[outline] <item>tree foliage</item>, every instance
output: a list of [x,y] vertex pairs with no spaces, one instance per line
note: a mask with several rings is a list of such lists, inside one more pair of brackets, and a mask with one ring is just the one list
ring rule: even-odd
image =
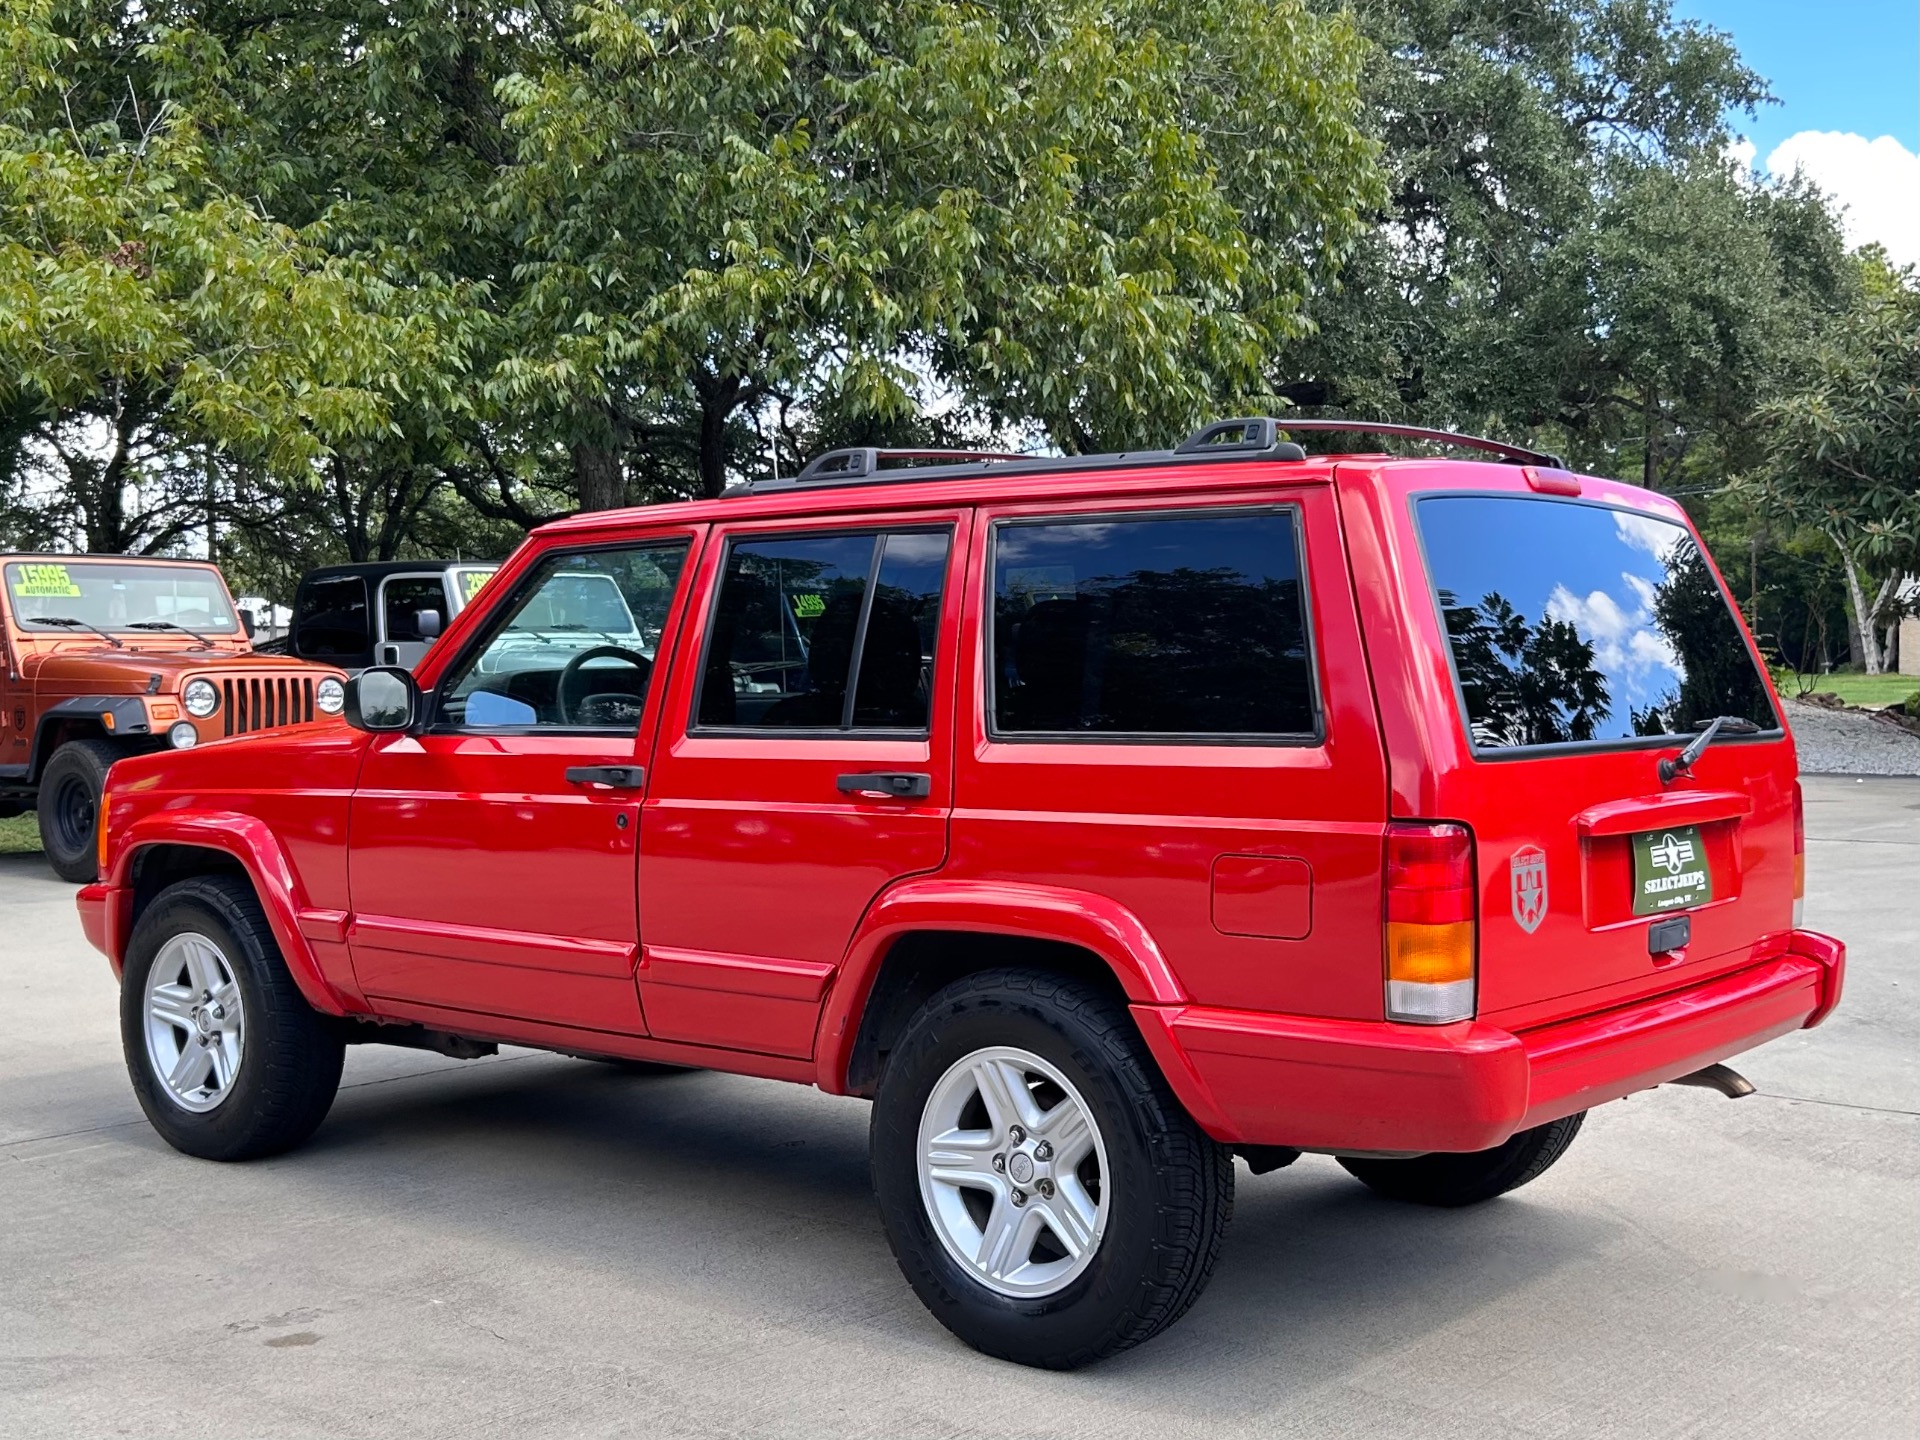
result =
[[1801,386],[1766,405],[1760,413],[1768,434],[1768,461],[1746,487],[1784,519],[1816,529],[1830,540],[1838,554],[1867,673],[1880,673],[1885,652],[1876,630],[1897,618],[1890,611],[1903,585],[1920,567],[1920,287],[1911,275],[1894,274],[1877,255],[1862,261],[1864,301],[1845,325],[1834,327]]

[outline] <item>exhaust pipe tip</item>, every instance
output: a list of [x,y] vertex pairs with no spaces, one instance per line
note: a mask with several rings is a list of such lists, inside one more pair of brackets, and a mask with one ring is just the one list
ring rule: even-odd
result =
[[1737,1099],[1755,1093],[1755,1086],[1743,1076],[1726,1065],[1716,1063],[1666,1083],[1711,1089],[1730,1099]]

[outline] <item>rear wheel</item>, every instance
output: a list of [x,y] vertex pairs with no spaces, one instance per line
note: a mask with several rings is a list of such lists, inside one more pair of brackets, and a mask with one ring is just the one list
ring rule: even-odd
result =
[[278,1153],[304,1142],[325,1118],[338,1088],[345,1046],[337,1028],[307,1004],[284,963],[254,892],[245,882],[228,876],[187,879],[162,892],[142,916],[131,937],[122,982],[123,1045],[135,1094],[153,1127],[176,1149],[201,1158],[236,1161]]
[[1123,1006],[1090,987],[1043,973],[1005,969],[964,978],[933,996],[913,1018],[887,1060],[872,1115],[872,1168],[883,1220],[902,1272],[938,1320],[977,1350],[1021,1363],[1063,1370],[1083,1365],[1149,1339],[1189,1309],[1209,1279],[1231,1213],[1233,1172],[1229,1154],[1204,1134],[1168,1090]]
[[1560,1158],[1577,1134],[1584,1119],[1584,1111],[1516,1134],[1499,1146],[1471,1153],[1437,1153],[1406,1159],[1340,1158],[1339,1164],[1377,1193],[1391,1199],[1453,1209],[1480,1203],[1525,1185],[1546,1171]]
[[123,752],[116,745],[103,739],[70,740],[57,749],[43,770],[36,802],[39,829],[46,857],[57,875],[70,882],[88,883],[98,878],[97,846],[100,804],[108,769]]

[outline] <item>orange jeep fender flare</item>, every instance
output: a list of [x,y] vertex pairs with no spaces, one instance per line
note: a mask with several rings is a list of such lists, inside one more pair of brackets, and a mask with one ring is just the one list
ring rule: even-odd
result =
[[260,818],[236,812],[157,812],[135,821],[117,847],[108,885],[117,904],[110,906],[109,957],[117,974],[123,969],[130,930],[134,860],[144,851],[164,844],[223,852],[238,861],[253,886],[289,970],[304,997],[317,1010],[337,1016],[364,1012],[364,1004],[344,993],[325,976],[305,933],[308,928],[344,939],[346,914],[310,908],[298,876],[272,829]]
[[1132,1006],[1182,1005],[1188,998],[1151,932],[1128,908],[1110,897],[1076,890],[1006,881],[948,879],[930,876],[900,883],[882,894],[863,918],[836,973],[820,1017],[814,1050],[820,1088],[829,1093],[846,1093],[846,1076],[866,1004],[892,943],[902,935],[920,931],[958,931],[1064,942],[1095,954],[1110,968]]

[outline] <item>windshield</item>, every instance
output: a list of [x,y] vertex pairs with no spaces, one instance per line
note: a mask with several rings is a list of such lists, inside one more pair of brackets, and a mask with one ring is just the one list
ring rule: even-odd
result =
[[1418,500],[1416,514],[1474,744],[1484,750],[1688,735],[1721,714],[1746,719],[1765,731],[1779,727],[1767,689],[1725,596],[1694,539],[1682,525],[1646,514],[1589,504],[1508,496],[1441,496]]
[[81,627],[48,623],[66,619],[104,631],[122,631],[163,622],[211,636],[234,636],[241,632],[218,572],[206,567],[115,562],[22,561],[4,565],[7,598],[15,620],[26,628],[85,633]]

